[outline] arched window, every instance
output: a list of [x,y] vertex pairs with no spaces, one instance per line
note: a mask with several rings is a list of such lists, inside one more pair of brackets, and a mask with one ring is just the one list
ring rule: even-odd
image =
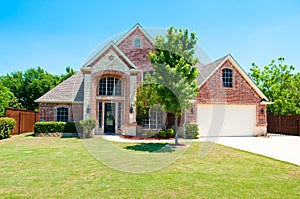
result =
[[56,121],[68,122],[68,108],[62,107],[58,108],[57,107],[56,117]]
[[223,87],[229,87],[229,88],[233,87],[233,81],[232,70],[228,68],[224,68],[223,70],[222,68],[222,77]]
[[101,78],[99,82],[99,95],[106,96],[121,96],[122,92],[121,94],[122,83],[120,79],[113,77],[104,77],[106,78]]

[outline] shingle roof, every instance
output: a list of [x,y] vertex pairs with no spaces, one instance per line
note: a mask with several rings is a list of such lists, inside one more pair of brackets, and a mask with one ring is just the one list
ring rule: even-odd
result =
[[222,62],[226,59],[228,55],[225,56],[220,58],[210,63],[205,65],[201,63],[198,63],[196,66],[199,73],[199,75],[196,79],[197,83],[198,86],[205,82],[209,76],[213,73]]
[[34,101],[40,103],[44,102],[45,103],[49,102],[54,103],[54,102],[59,103],[83,102],[84,90],[83,75],[81,71],[80,71],[75,74],[61,83],[36,100]]

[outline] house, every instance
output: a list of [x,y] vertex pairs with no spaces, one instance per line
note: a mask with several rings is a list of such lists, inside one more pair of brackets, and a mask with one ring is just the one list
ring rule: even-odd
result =
[[[80,71],[57,86],[35,101],[39,103],[41,121],[79,121],[86,118],[96,118],[99,123],[97,133],[114,133],[136,135],[137,130],[136,115],[134,104],[136,91],[146,72],[151,72],[153,69],[147,55],[149,51],[154,49],[154,39],[138,24],[116,41],[109,42],[99,50],[82,65]],[[197,79],[199,90],[197,97],[193,100],[191,109],[186,110],[182,118],[181,126],[191,123],[199,124],[201,136],[252,136],[265,134],[267,125],[266,114],[266,106],[268,99],[251,80],[231,55],[227,55],[208,64],[199,63],[197,67],[200,73]],[[156,112],[145,125],[146,128],[160,128],[164,115],[160,115]]]

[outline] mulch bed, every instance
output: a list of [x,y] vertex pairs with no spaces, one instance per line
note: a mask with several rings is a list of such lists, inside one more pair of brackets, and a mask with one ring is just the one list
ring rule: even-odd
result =
[[174,138],[163,139],[159,138],[144,137],[131,136],[127,135],[121,135],[120,137],[124,139],[135,140],[174,140]]

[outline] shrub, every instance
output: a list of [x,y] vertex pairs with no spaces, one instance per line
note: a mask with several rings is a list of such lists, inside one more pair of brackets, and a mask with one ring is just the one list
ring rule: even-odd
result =
[[34,132],[35,134],[40,133],[52,133],[61,132],[59,133],[66,132],[77,132],[76,129],[75,124],[72,122],[36,122],[34,125]]
[[185,138],[188,139],[197,139],[199,135],[199,129],[197,124],[189,124],[187,125],[186,126],[186,133]]
[[167,138],[174,138],[174,130],[172,128],[168,128],[170,129],[167,129]]
[[155,136],[156,133],[152,130],[151,129],[147,131],[147,137],[151,138]]
[[3,117],[5,118],[0,118],[0,140],[3,139],[8,138],[10,135],[15,126],[15,122],[16,123],[14,119],[13,118]]
[[158,138],[166,139],[167,137],[167,132],[163,130],[160,130],[158,134]]
[[97,125],[97,120],[93,118],[89,118],[89,119],[82,120],[81,119],[80,124],[84,131],[83,132],[83,138],[88,138],[93,137],[93,131],[92,131]]

